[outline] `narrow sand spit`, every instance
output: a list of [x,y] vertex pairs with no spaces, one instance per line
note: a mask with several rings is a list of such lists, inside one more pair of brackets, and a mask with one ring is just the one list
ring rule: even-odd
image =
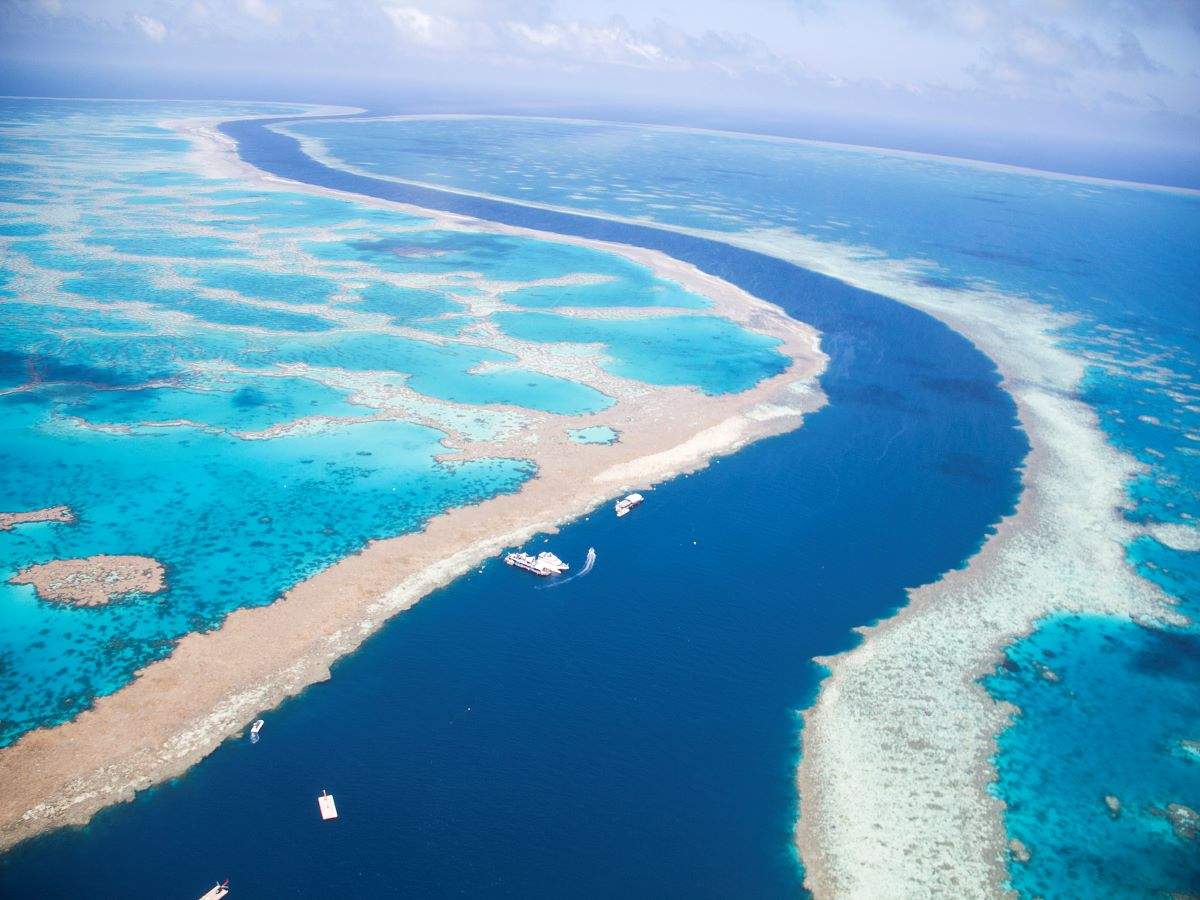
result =
[[8,513],[0,513],[0,531],[7,531],[22,524],[46,522],[53,522],[69,524],[74,523],[75,517],[69,506],[61,505],[36,510]]
[[[103,806],[131,798],[136,791],[180,774],[257,716],[310,684],[328,678],[330,664],[351,651],[391,616],[494,555],[586,513],[614,497],[703,467],[712,459],[760,438],[798,428],[804,415],[825,403],[816,381],[825,364],[816,332],[776,308],[696,269],[654,252],[586,241],[649,266],[661,275],[713,300],[713,312],[778,338],[790,368],[740,394],[708,396],[696,390],[605,382],[617,403],[596,416],[545,416],[518,439],[499,438],[469,453],[532,459],[539,472],[516,493],[448,511],[430,520],[423,531],[377,542],[297,585],[272,605],[234,611],[217,631],[185,636],[170,657],[146,666],[133,682],[63,726],[31,732],[0,753],[0,850],[50,828],[87,821]],[[314,188],[264,177],[239,162],[228,143],[210,130],[191,124],[180,128],[197,140],[198,160],[205,168],[298,192]],[[622,440],[609,446],[572,443],[565,430],[603,423],[620,429]],[[383,203],[376,204],[473,227],[527,234],[551,240],[566,239]]]
[[92,557],[57,560],[25,568],[9,579],[11,583],[32,585],[41,599],[81,606],[105,605],[112,600],[133,593],[157,593],[165,588],[165,569],[156,559],[140,556],[97,555]]

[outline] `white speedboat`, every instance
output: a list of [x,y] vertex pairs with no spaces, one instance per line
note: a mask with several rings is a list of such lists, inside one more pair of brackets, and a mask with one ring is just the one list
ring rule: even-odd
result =
[[536,575],[547,576],[560,574],[568,570],[569,566],[554,554],[549,552],[539,553],[536,557],[530,554],[522,552],[514,552],[505,555],[505,563]]
[[641,504],[645,498],[639,493],[632,493],[617,501],[614,506],[617,517],[623,517],[629,513],[633,508]]
[[250,731],[250,738],[252,743],[257,743],[259,739],[259,734],[264,724],[263,719],[257,719],[252,725]]

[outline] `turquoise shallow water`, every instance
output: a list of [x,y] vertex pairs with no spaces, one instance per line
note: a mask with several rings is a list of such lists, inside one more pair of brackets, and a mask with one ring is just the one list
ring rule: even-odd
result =
[[[1000,738],[1001,779],[998,788],[1008,805],[1008,832],[1031,848],[1030,862],[1014,868],[1014,881],[1024,893],[1051,898],[1163,895],[1200,884],[1200,858],[1193,838],[1177,835],[1166,813],[1169,803],[1194,803],[1197,759],[1184,742],[1194,737],[1200,710],[1196,687],[1200,679],[1200,647],[1195,632],[1142,629],[1101,617],[1059,616],[1046,621],[1034,634],[1009,650],[1006,665],[986,683],[996,696],[1021,705],[1020,720]],[[1115,797],[1121,806],[1115,814],[1105,804],[1105,796]]]
[[630,378],[635,373],[642,380],[661,385],[694,385],[711,394],[747,389],[761,379],[763,373],[778,374],[786,369],[787,359],[774,348],[779,341],[765,336],[749,336],[739,327],[723,319],[661,316],[645,321],[595,320],[544,313],[499,313],[494,318],[504,332],[520,339],[546,343],[561,342],[598,343],[604,345],[607,361],[602,366],[615,374]]
[[466,308],[463,304],[440,293],[416,288],[406,288],[388,284],[373,284],[360,293],[360,302],[355,307],[364,311],[385,314],[393,324],[417,327],[427,327],[441,316],[462,311]]
[[[412,531],[443,510],[516,489],[536,472],[522,457],[439,462],[447,432],[428,425],[428,415],[460,430],[464,439],[487,437],[508,414],[486,407],[514,407],[533,414],[586,414],[607,409],[613,400],[590,386],[527,368],[514,353],[454,338],[489,318],[468,305],[475,297],[536,288],[538,278],[592,279],[630,306],[704,306],[678,287],[613,254],[524,237],[447,229],[422,216],[302,192],[265,190],[197,170],[188,143],[156,123],[173,115],[238,115],[246,106],[0,100],[0,164],[15,177],[0,203],[0,511],[16,511],[67,504],[77,524],[27,525],[0,534],[0,746],[34,727],[68,720],[190,631],[215,627],[231,609],[268,603],[288,587],[377,538]],[[128,597],[101,608],[79,609],[50,603],[6,579],[30,564],[103,553],[150,555],[166,565],[168,588],[159,595]],[[709,391],[734,391],[775,372],[775,360],[756,355],[725,377],[697,366],[685,382]],[[760,346],[759,337],[729,325],[720,346],[690,348],[694,356]],[[621,369],[628,378],[658,384],[658,369],[626,360]],[[711,320],[702,315],[680,324],[679,332],[702,338]]]
[[[1092,365],[1082,390],[1110,441],[1145,464],[1145,472],[1129,485],[1125,516],[1138,524],[1200,527],[1200,253],[1200,197],[1084,182],[865,150],[645,127],[513,119],[455,119],[288,123],[288,132],[320,140],[327,155],[359,171],[417,183],[751,239],[764,233],[785,247],[791,238],[823,242],[834,259],[851,254],[862,264],[901,262],[914,288],[937,287],[969,293],[987,289],[1030,298],[1080,319],[1060,339]],[[1032,849],[1032,861],[1010,867],[1014,886],[1023,896],[1118,896],[1200,888],[1196,841],[1177,836],[1157,812],[1173,801],[1200,810],[1200,761],[1176,749],[1200,734],[1197,630],[1156,632],[1125,622],[1055,618],[1009,650],[1010,663],[986,682],[993,692],[1027,710],[1001,738],[998,792],[1009,802],[1008,829]],[[1146,534],[1128,549],[1131,563],[1175,598],[1194,623],[1200,614],[1195,587],[1200,553],[1171,547]],[[1047,683],[1031,661],[1059,659],[1071,678]],[[1108,790],[1128,798],[1118,820],[1096,799]],[[1141,665],[1165,655],[1176,657],[1172,668]]]
[[183,383],[178,387],[148,388],[117,391],[91,391],[74,387],[66,387],[53,392],[63,414],[78,417],[94,424],[124,426],[185,421],[226,431],[254,431],[312,416],[348,418],[362,415],[368,410],[348,402],[344,393],[312,380],[290,377],[262,378],[248,375],[209,379],[197,384]]
[[521,460],[495,460],[448,467],[432,459],[443,450],[435,430],[396,422],[373,423],[263,441],[248,441],[185,427],[122,435],[85,430],[50,420],[37,397],[3,397],[6,477],[0,500],[5,509],[36,508],[65,501],[77,512],[77,524],[21,527],[0,536],[0,564],[7,573],[34,562],[102,553],[147,555],[165,563],[170,589],[160,595],[129,599],[96,609],[75,609],[37,601],[31,588],[5,585],[0,591],[4,614],[4,668],[0,678],[6,740],[32,727],[69,718],[93,697],[119,688],[138,666],[169,651],[171,641],[185,632],[214,626],[232,608],[269,602],[287,587],[375,538],[410,530],[444,508],[512,490],[533,473]]
[[[505,302],[517,306],[532,308],[573,307],[613,307],[650,305],[701,308],[712,305],[704,298],[683,290],[677,285],[653,277],[647,272],[633,270],[627,279],[580,285],[551,285],[521,288],[503,295]],[[639,290],[630,291],[630,282],[636,284]]]
[[619,439],[619,433],[609,426],[592,426],[585,428],[568,430],[569,438],[577,443],[588,444],[610,444]]
[[279,273],[274,271],[233,266],[223,267],[214,266],[209,268],[196,268],[187,273],[193,275],[201,286],[227,290],[245,297],[277,302],[303,304],[320,304],[328,301],[337,288],[337,282],[332,279],[300,274]]

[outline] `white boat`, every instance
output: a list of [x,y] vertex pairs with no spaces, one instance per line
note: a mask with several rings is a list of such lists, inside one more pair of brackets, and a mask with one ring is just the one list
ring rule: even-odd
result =
[[250,738],[252,743],[257,743],[259,739],[259,734],[264,724],[264,720],[258,719],[252,725],[250,731]]
[[212,888],[199,898],[199,900],[217,900],[224,897],[229,893],[228,879],[223,883],[218,883]]
[[524,552],[515,552],[505,555],[505,563],[540,576],[547,576],[560,574],[568,570],[569,566],[554,554],[549,552],[539,553],[536,557]]
[[633,508],[641,504],[645,498],[639,493],[632,493],[617,501],[614,506],[617,517],[623,517],[629,513]]
[[321,816],[323,820],[329,820],[338,818],[338,814],[333,796],[324,791],[317,799]]

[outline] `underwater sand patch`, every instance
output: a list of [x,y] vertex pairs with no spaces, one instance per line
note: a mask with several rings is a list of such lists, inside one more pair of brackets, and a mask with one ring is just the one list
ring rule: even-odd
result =
[[165,588],[165,570],[162,564],[153,558],[138,556],[97,555],[92,557],[57,560],[28,567],[10,578],[11,583],[32,585],[39,596],[45,600],[83,606],[99,606],[131,593],[157,593]]

